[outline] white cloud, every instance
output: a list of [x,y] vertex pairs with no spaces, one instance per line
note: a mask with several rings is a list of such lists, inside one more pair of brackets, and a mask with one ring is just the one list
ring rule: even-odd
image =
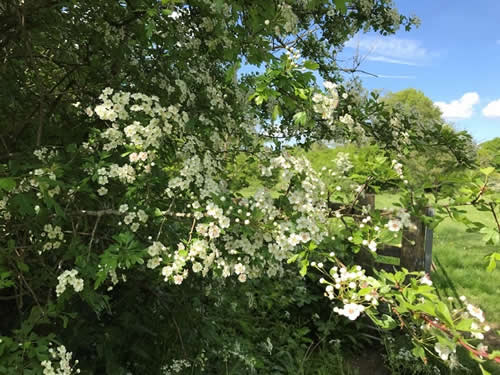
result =
[[475,92],[468,92],[463,95],[460,99],[454,100],[448,103],[444,102],[435,102],[435,105],[441,109],[444,118],[451,119],[462,119],[469,118],[473,115],[474,107],[479,101],[479,95]]
[[408,39],[403,39],[395,37],[365,36],[364,37],[351,39],[346,44],[347,47],[358,49],[362,52],[371,54],[376,53],[376,56],[366,58],[376,61],[382,61],[392,63],[412,65],[417,65],[416,62],[424,60],[430,56],[429,52],[426,48],[422,47],[420,41]]
[[366,59],[371,61],[375,61],[391,63],[395,64],[406,65],[416,66],[419,65],[413,62],[405,61],[397,59],[395,59],[383,56],[368,56]]
[[500,117],[500,99],[497,100],[493,101],[492,101],[488,103],[486,107],[483,108],[482,113],[485,117]]

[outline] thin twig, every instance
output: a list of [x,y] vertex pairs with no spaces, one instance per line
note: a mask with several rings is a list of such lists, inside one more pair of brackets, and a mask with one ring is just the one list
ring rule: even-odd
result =
[[100,217],[104,215],[121,215],[121,214],[118,210],[110,209],[107,209],[103,210],[94,211],[90,210],[83,210],[75,212],[75,215],[81,215],[96,216]]
[[495,221],[496,223],[498,232],[500,232],[500,224],[499,220],[495,211],[495,206],[493,202],[490,202],[489,205]]
[[23,282],[28,289],[31,295],[34,299],[36,303],[42,312],[42,314],[44,314],[43,310],[36,295],[33,290],[28,283],[25,278],[23,274],[20,272],[18,275],[20,276]]
[[102,215],[98,215],[92,232],[91,238],[89,243],[87,260],[89,260],[92,246],[95,236],[96,231],[98,226],[98,224],[100,220]]

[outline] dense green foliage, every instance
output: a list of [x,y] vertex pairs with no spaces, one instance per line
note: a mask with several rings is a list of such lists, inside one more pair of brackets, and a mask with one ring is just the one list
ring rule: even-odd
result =
[[415,117],[415,126],[426,128],[436,125],[442,127],[442,131],[451,137],[455,136],[464,137],[463,147],[469,155],[470,164],[456,163],[454,156],[450,154],[445,142],[439,147],[430,148],[426,150],[409,154],[401,161],[408,169],[411,182],[415,184],[421,184],[428,191],[439,191],[445,194],[451,194],[459,188],[465,174],[472,173],[476,159],[476,148],[469,134],[465,131],[456,132],[452,126],[444,121],[440,109],[421,91],[410,88],[394,93],[390,93],[382,99],[390,108],[397,109]]
[[[410,363],[436,364],[436,368],[459,367],[455,351],[469,352],[476,359],[498,359],[498,354],[483,347],[478,339],[489,328],[481,310],[471,304],[450,304],[438,296],[428,277],[415,270],[374,273],[355,264],[357,252],[373,253],[413,220],[424,220],[422,210],[430,202],[423,187],[410,179],[400,159],[431,149],[446,149],[453,165],[471,165],[470,138],[436,121],[420,127],[418,115],[385,105],[376,94],[362,95],[355,84],[346,84],[335,55],[356,32],[372,30],[385,35],[413,27],[418,20],[399,14],[390,0],[227,1],[129,0],[98,1],[56,0],[26,1],[6,0],[0,4],[0,208],[0,373],[5,374],[120,374],[225,373],[296,374],[341,372],[343,343],[351,340],[358,346],[376,339],[374,328],[387,331],[403,328]],[[442,193],[434,199],[446,198],[433,224],[448,215],[483,233],[487,242],[499,244],[500,229],[471,222],[458,207],[471,204],[496,215],[499,203],[486,189],[492,169],[484,168],[480,180],[462,180],[462,190]],[[373,143],[353,165],[349,154],[337,155],[336,162],[319,172],[290,145],[307,148],[319,142]],[[390,218],[369,212],[359,203],[365,192],[390,187],[401,190],[401,209]],[[248,186],[259,186],[251,195],[242,192]],[[342,203],[339,209],[330,208],[330,199]],[[493,270],[498,254],[492,254],[489,269]],[[263,73],[248,72],[258,66]]]
[[497,169],[497,171],[500,170],[500,138],[497,137],[491,140],[484,142],[480,144],[478,152],[481,163],[485,166],[491,165]]
[[392,107],[400,106],[409,112],[413,111],[422,119],[424,123],[435,121],[442,121],[442,114],[440,109],[436,106],[434,104],[431,99],[426,96],[422,91],[410,88],[401,91],[385,95],[383,99],[385,103]]

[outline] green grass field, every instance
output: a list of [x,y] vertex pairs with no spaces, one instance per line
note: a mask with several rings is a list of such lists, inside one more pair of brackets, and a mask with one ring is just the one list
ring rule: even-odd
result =
[[[490,273],[485,271],[486,263],[485,256],[494,251],[494,247],[485,245],[481,240],[481,235],[476,233],[467,233],[464,225],[447,218],[437,227],[434,233],[433,252],[433,261],[436,269],[432,274],[432,280],[442,296],[457,298],[462,295],[466,295],[471,303],[479,305],[485,312],[486,319],[493,327],[500,328],[500,268]],[[486,213],[478,211],[472,207],[466,207],[468,217],[473,221],[479,221],[489,225],[493,225],[493,219]],[[379,209],[391,207],[393,202],[398,200],[397,195],[385,194],[379,194],[376,198],[376,205]]]

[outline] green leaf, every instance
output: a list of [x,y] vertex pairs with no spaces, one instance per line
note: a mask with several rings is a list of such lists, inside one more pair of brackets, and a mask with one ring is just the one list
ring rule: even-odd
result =
[[347,11],[347,5],[346,7],[347,0],[334,0],[335,2],[336,8],[343,14],[345,14]]
[[14,179],[12,178],[0,178],[0,189],[8,192],[15,188],[16,187],[16,183]]
[[309,60],[304,62],[304,66],[306,69],[313,70],[317,70],[319,68],[319,64]]
[[454,326],[453,320],[450,312],[447,306],[442,302],[438,302],[436,305],[436,314],[443,322],[447,323],[450,327]]
[[272,120],[275,121],[281,114],[281,107],[277,104],[276,104],[273,109],[272,116]]
[[486,167],[488,168],[484,168],[480,169],[480,172],[487,176],[491,175],[495,170],[495,168],[491,167]]
[[412,350],[413,355],[425,361],[426,357],[424,348],[421,345],[415,344],[415,346]]
[[306,112],[302,111],[303,112],[297,112],[293,117],[294,122],[299,125],[305,125],[307,120],[307,116]]
[[482,375],[491,375],[491,373],[484,369],[482,365],[480,363],[479,366],[481,370]]
[[307,270],[309,263],[310,262],[306,259],[303,259],[301,263],[302,265],[299,273],[300,273],[301,276],[305,276],[307,274]]
[[493,272],[493,271],[496,267],[496,262],[499,261],[500,261],[500,253],[497,253],[495,252],[490,255],[486,257],[490,259],[490,260],[488,265],[486,269],[489,272]]
[[293,256],[287,260],[287,263],[290,264],[294,262],[298,259],[299,255],[300,254],[297,254]]
[[473,320],[471,319],[463,319],[465,320],[461,320],[456,326],[456,329],[462,331],[467,331],[467,332],[471,330],[471,326],[473,322]]

